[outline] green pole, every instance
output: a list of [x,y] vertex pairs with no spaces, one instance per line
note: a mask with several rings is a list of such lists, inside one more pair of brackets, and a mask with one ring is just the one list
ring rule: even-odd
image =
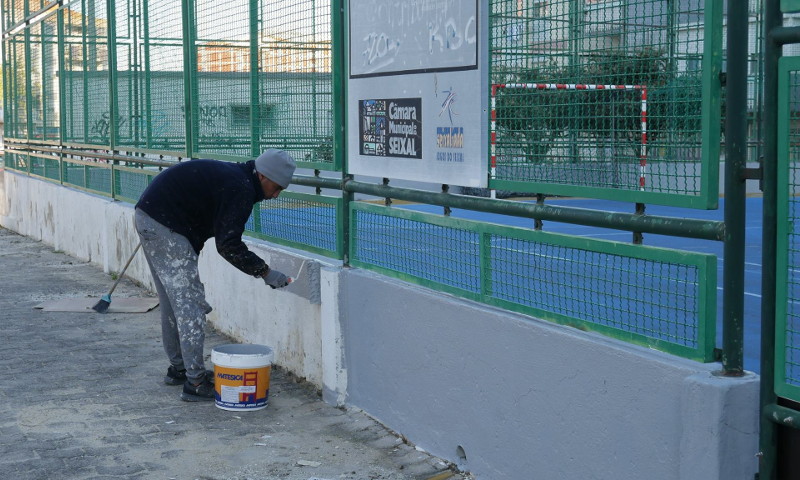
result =
[[[112,153],[116,153],[116,148],[118,140],[119,120],[117,85],[117,63],[116,38],[117,34],[115,0],[106,0],[107,20],[106,40],[107,46],[108,65],[109,103],[109,147]],[[116,162],[112,162],[110,172],[110,179],[109,192],[112,199],[117,198],[116,177],[117,174],[115,168]]]
[[[76,106],[76,99],[71,95],[67,95],[67,89],[72,90],[75,82],[74,75],[75,62],[73,55],[73,45],[72,34],[68,42],[66,24],[73,26],[73,20],[68,17],[64,18],[62,9],[62,39],[64,47],[62,51],[65,65],[64,74],[62,95],[62,99],[64,107],[64,131],[62,135],[62,143],[76,139],[78,134],[75,130],[74,122]],[[66,80],[69,76],[69,81]]]
[[[2,64],[3,80],[3,105],[6,119],[8,118],[11,111],[9,108],[9,89],[10,85],[9,76],[10,74],[7,53],[7,42],[9,42],[9,38],[7,37],[0,42],[0,56],[3,60]],[[4,124],[4,132],[3,130],[4,137],[8,137],[8,129],[9,121],[5,119]]]
[[[64,36],[64,20],[63,15],[64,9],[60,8],[57,13],[58,47],[58,70],[60,73],[58,80],[59,96],[59,138],[60,147],[64,145],[66,133],[66,112],[67,108],[66,95],[66,82],[64,74],[66,70]],[[62,185],[64,181],[63,154],[59,152],[59,181]]]
[[[580,83],[584,79],[578,79],[578,73],[580,69],[580,60],[579,55],[580,47],[578,43],[580,39],[584,38],[584,34],[583,29],[585,25],[584,18],[584,8],[585,0],[571,0],[569,6],[569,23],[568,27],[569,35],[568,41],[569,45],[568,77],[570,82]],[[575,123],[578,116],[576,106],[572,103],[568,106],[569,112],[569,121],[567,126],[569,134],[569,162],[576,163],[581,160],[578,147],[577,125]]]
[[316,2],[315,0],[311,0],[312,18],[311,56],[312,72],[311,80],[312,94],[312,136],[315,140],[319,138],[317,125],[318,123],[318,104],[317,92],[319,77],[317,67],[318,42],[317,33],[317,17]]
[[723,222],[684,218],[624,213],[512,201],[394,187],[352,180],[351,176],[345,175],[343,180],[295,175],[292,184],[331,189],[340,189],[346,192],[364,194],[377,197],[396,199],[462,209],[567,223],[690,238],[721,241],[725,238],[725,226]]
[[[684,218],[645,215],[536,204],[506,200],[499,200],[487,198],[393,187],[351,180],[346,180],[343,186],[344,190],[378,197],[405,200],[442,206],[472,210],[567,223],[632,231],[710,240],[723,240],[725,233],[725,227],[723,222]],[[311,184],[295,176],[294,181],[299,184]]]
[[725,201],[724,216],[726,231],[724,244],[722,362],[724,376],[743,376],[743,348],[744,276],[746,189],[743,173],[746,166],[747,118],[747,65],[748,43],[748,2],[729,1],[727,16],[727,67],[726,100],[727,104],[725,121],[726,135]]
[[701,191],[708,192],[709,207],[716,208],[719,189],[720,145],[721,135],[720,128],[722,87],[720,79],[723,47],[722,41],[723,9],[723,0],[710,0],[705,2],[705,7],[703,13],[705,27],[702,50],[702,70],[701,74],[703,91],[701,108],[702,114],[702,160]]
[[3,42],[4,76],[4,105],[5,109],[4,138],[14,137],[13,128],[15,111],[15,107],[12,101],[14,92],[16,87],[14,81],[16,69],[13,66],[12,60],[14,48],[13,36],[5,37]]
[[[107,36],[109,83],[109,146],[112,151],[116,150],[118,131],[119,126],[118,124],[119,116],[118,112],[117,77],[116,26],[116,19],[115,0],[106,0],[107,16]],[[112,198],[114,198],[113,173],[112,171],[112,184],[111,188]]]
[[81,10],[83,14],[81,17],[81,37],[82,59],[82,98],[83,134],[82,143],[89,144],[89,125],[88,104],[89,100],[88,85],[88,73],[90,70],[90,64],[88,63],[89,53],[87,37],[88,20],[87,11],[86,0],[81,0]]
[[87,63],[89,71],[97,71],[97,21],[95,0],[86,0],[86,7],[84,11],[84,16],[87,22],[87,27],[85,32],[86,38],[92,42],[92,46],[90,48],[87,41],[88,56],[83,58]]
[[[43,21],[39,23],[40,33],[40,37],[39,39],[41,55],[40,62],[40,66],[42,74],[41,106],[42,136],[41,140],[46,141],[47,137],[48,106],[47,86],[48,80],[47,76],[48,68],[48,51],[46,39],[47,35],[46,23]],[[46,176],[46,163],[44,170]]]
[[[151,81],[152,77],[149,61],[143,61],[144,71],[145,121],[146,126],[145,137],[145,144],[147,148],[153,148],[152,110]],[[144,47],[144,59],[150,59],[150,44],[149,17],[148,0],[143,0],[141,7],[141,12]],[[141,72],[141,67],[139,66],[138,71]]]
[[[258,97],[259,83],[258,78],[260,74],[258,64],[259,57],[258,52],[259,39],[258,23],[259,19],[258,14],[258,4],[257,0],[250,0],[250,155],[257,156],[261,147],[261,111],[260,102]],[[261,203],[253,204],[253,222],[255,225],[255,231],[259,233],[263,233],[261,226]]]
[[[346,62],[347,54],[346,50],[345,33],[346,19],[348,14],[345,10],[346,1],[342,0],[332,0],[331,5],[332,34],[331,45],[332,67],[333,125],[332,137],[334,169],[342,171],[342,182],[353,178],[348,175],[347,154],[347,109],[346,105],[347,91],[346,77],[347,67]],[[343,207],[342,212],[342,218],[337,228],[341,229],[338,236],[342,241],[340,247],[344,264],[348,266],[350,253],[350,204],[354,199],[353,193],[342,188]]]
[[127,85],[128,105],[127,111],[133,124],[128,126],[127,132],[130,142],[137,147],[141,147],[141,136],[140,125],[142,121],[142,113],[140,93],[141,85],[141,74],[138,63],[139,33],[139,26],[140,18],[138,14],[137,6],[138,0],[129,0],[126,10],[128,29],[127,33],[129,46],[127,71],[128,79]]
[[193,35],[194,29],[193,0],[182,0],[183,31],[184,33],[183,43],[184,51],[184,78],[185,132],[186,140],[185,151],[186,157],[191,157],[196,149],[194,140],[197,133],[195,123],[193,120],[194,115],[193,102],[195,90],[193,83],[197,75],[193,73],[196,62],[194,56],[195,49],[194,44],[195,36]]
[[260,154],[261,117],[259,93],[260,85],[259,78],[260,74],[259,65],[259,42],[260,38],[259,25],[259,16],[257,0],[250,0],[249,4],[250,18],[250,100],[251,107],[250,112],[251,132],[250,153],[253,157]]
[[[25,28],[24,33],[24,45],[23,45],[25,68],[26,109],[26,139],[31,141],[31,132],[33,124],[32,113],[32,92],[31,69],[30,34],[30,28]],[[30,172],[30,161],[27,161],[28,172]],[[27,1],[26,3],[26,14],[27,12]]]
[[764,156],[762,180],[763,198],[761,329],[760,400],[761,407],[759,444],[760,454],[759,480],[777,480],[777,443],[778,427],[765,415],[766,407],[777,402],[774,383],[775,363],[776,286],[777,204],[777,132],[778,64],[783,47],[772,40],[771,32],[782,25],[782,16],[779,4],[780,0],[765,0],[764,29]]

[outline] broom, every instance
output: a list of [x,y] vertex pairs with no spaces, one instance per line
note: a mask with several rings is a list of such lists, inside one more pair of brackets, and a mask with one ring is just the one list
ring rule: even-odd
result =
[[128,267],[141,246],[141,242],[136,247],[125,265],[111,288],[108,293],[101,298],[92,308],[94,310],[99,313],[106,313],[110,305],[111,301],[111,296],[113,292],[119,283]]

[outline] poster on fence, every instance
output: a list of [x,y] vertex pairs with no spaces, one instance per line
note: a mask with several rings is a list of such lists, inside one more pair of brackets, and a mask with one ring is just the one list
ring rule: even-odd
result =
[[348,148],[348,173],[360,175],[474,187],[486,187],[488,180],[488,123],[487,10],[476,0],[349,0],[349,75],[347,104],[349,137]]

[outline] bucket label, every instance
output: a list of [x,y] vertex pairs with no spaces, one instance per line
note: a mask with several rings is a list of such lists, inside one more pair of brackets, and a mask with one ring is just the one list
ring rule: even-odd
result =
[[241,403],[241,394],[253,394],[257,391],[255,386],[229,386],[223,385],[221,388],[220,401],[226,404],[237,404]]
[[269,387],[271,366],[248,368],[238,368],[215,365],[215,398],[217,406],[228,409],[244,410],[249,409],[263,408],[267,403]]

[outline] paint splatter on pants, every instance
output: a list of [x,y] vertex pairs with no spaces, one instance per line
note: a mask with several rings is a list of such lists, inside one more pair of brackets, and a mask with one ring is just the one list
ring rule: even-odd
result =
[[188,380],[196,382],[201,380],[205,371],[203,356],[205,315],[211,311],[210,305],[206,302],[204,288],[199,278],[198,267],[198,256],[186,237],[176,233],[154,220],[138,208],[135,212],[135,226],[141,241],[142,247],[152,274],[160,302],[163,346],[171,364],[180,369],[186,368]]

